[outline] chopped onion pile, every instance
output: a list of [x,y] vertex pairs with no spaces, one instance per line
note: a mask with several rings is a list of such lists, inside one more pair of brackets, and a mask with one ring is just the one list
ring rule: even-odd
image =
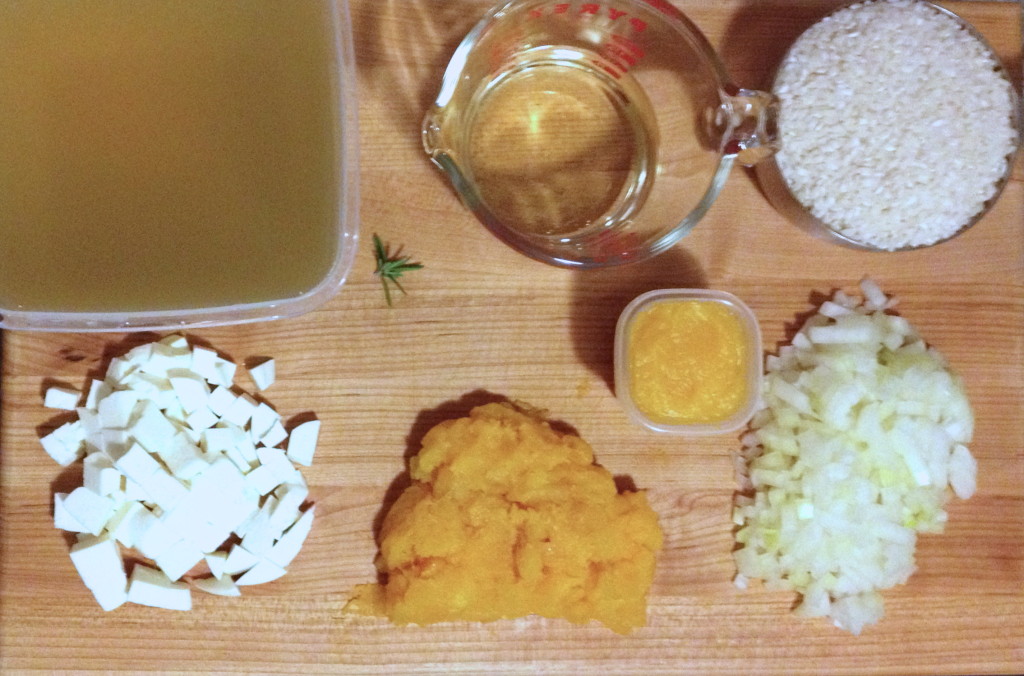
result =
[[[311,464],[321,423],[316,419],[297,426],[288,434],[276,410],[233,387],[236,366],[207,348],[190,346],[185,338],[174,334],[158,342],[139,346],[112,360],[103,380],[93,380],[82,406],[80,392],[55,386],[45,392],[45,406],[76,411],[79,416],[40,439],[47,454],[64,467],[83,457],[83,486],[54,496],[54,526],[78,534],[70,559],[104,611],[128,602],[179,610],[191,609],[190,585],[180,580],[202,561],[214,576],[190,580],[193,587],[216,595],[239,596],[239,586],[264,583],[280,577],[302,546],[312,527],[314,507],[304,508],[309,492],[302,474],[293,464]],[[258,389],[266,389],[274,380],[274,361],[269,359],[249,371]],[[154,563],[153,567],[136,562],[128,578],[122,548],[131,548]]]
[[943,357],[923,341],[904,318],[885,312],[896,304],[868,279],[860,283],[865,300],[861,303],[840,291],[821,306],[777,356],[767,357],[763,395],[765,407],[754,416],[737,465],[743,493],[737,498],[734,520],[737,525],[737,586],[745,588],[749,578],[761,578],[769,588],[798,591],[803,598],[795,613],[808,617],[829,617],[838,626],[855,634],[884,616],[880,590],[907,582],[915,568],[914,555],[917,532],[942,532],[947,517],[944,507],[951,488],[958,497],[968,499],[975,491],[976,463],[966,446],[973,434],[973,416],[961,381],[949,371]]

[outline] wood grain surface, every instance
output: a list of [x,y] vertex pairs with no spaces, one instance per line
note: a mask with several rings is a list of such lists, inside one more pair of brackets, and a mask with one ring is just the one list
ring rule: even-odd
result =
[[[306,473],[318,508],[313,534],[286,577],[231,599],[195,594],[193,612],[178,613],[131,605],[104,614],[81,583],[68,558],[68,539],[52,527],[51,494],[79,478],[50,461],[36,439],[61,418],[42,406],[42,391],[52,382],[81,386],[110,356],[153,336],[4,333],[0,438],[0,672],[56,671],[248,673],[853,674],[1024,673],[1024,170],[1020,164],[996,208],[966,235],[926,251],[870,255],[814,240],[776,215],[746,172],[737,169],[704,222],[680,245],[648,263],[586,274],[545,266],[504,247],[470,216],[420,150],[419,125],[452,51],[486,6],[464,0],[353,0],[351,21],[357,48],[361,143],[361,240],[357,263],[341,293],[320,310],[291,320],[197,331],[193,335],[236,360],[265,355],[278,359],[278,381],[265,395],[288,419],[313,412],[324,422],[318,456]],[[851,289],[867,273],[902,299],[900,310],[963,376],[977,415],[978,494],[971,500],[951,502],[946,534],[920,537],[917,571],[907,585],[885,592],[886,618],[859,637],[791,615],[794,594],[733,588],[731,558],[734,436],[689,440],[655,435],[630,425],[613,395],[611,346],[617,314],[637,293],[664,287],[711,287],[736,293],[757,313],[769,350],[784,340],[796,317],[835,288]],[[401,481],[406,459],[430,426],[499,396],[525,400],[571,425],[594,446],[599,463],[647,490],[667,536],[649,601],[649,626],[622,637],[604,628],[530,617],[494,623],[404,627],[341,613],[353,585],[374,580],[374,525]],[[677,4],[705,31],[739,84],[760,88],[788,43],[836,2],[680,0]],[[998,50],[1020,85],[1020,7],[1015,3],[948,3],[977,26]],[[427,266],[407,277],[407,291],[389,310],[373,272],[370,234],[377,233]]]

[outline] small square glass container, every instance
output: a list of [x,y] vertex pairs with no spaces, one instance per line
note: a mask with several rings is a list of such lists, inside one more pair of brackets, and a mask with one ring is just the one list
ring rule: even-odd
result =
[[[751,309],[737,297],[727,292],[703,289],[658,289],[643,294],[634,299],[622,312],[617,323],[614,350],[614,367],[616,395],[628,416],[634,422],[657,432],[680,435],[705,436],[735,432],[747,423],[759,406],[763,374],[762,363],[762,339],[759,324]],[[685,301],[720,304],[728,308],[739,321],[744,345],[746,396],[734,412],[724,419],[715,419],[704,422],[687,422],[673,423],[655,419],[642,411],[633,394],[633,374],[630,367],[630,353],[634,322],[641,313],[659,303],[671,303]]]

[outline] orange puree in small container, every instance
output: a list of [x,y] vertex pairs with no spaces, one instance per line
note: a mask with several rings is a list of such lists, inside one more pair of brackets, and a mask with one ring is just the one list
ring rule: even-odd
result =
[[627,355],[632,399],[639,411],[653,421],[664,424],[696,424],[721,422],[738,412],[748,397],[747,364],[751,356],[743,322],[731,307],[721,302],[698,300],[666,300],[657,302],[642,310],[632,319],[628,332]]

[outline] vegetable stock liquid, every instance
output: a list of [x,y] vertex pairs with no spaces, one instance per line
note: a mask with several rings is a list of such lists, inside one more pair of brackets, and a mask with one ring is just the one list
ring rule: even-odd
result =
[[312,289],[329,273],[337,247],[338,192],[335,52],[330,3],[320,0],[5,0],[0,5],[0,307],[32,311],[99,312],[209,307],[292,298]]

